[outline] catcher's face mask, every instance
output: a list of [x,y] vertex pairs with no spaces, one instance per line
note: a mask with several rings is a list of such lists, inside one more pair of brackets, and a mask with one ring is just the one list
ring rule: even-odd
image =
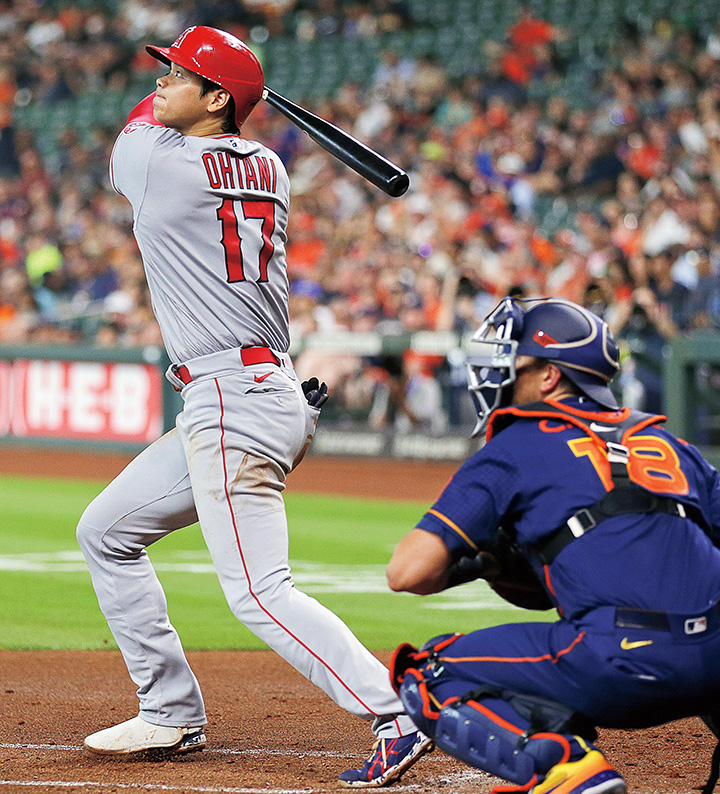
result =
[[484,429],[492,411],[509,404],[512,393],[511,386],[516,379],[516,357],[520,355],[552,361],[579,391],[607,410],[618,410],[618,405],[608,385],[618,370],[618,348],[606,323],[587,309],[564,299],[533,299],[520,301],[505,297],[489,315],[472,338],[473,354],[467,359],[468,387],[478,415],[478,422],[473,432],[474,437]]
[[466,361],[469,392],[478,416],[478,421],[471,436],[476,437],[483,431],[492,412],[509,402],[511,392],[510,387],[516,378],[515,362],[517,354],[518,338],[522,332],[524,309],[510,298],[505,298],[487,317],[472,338],[473,353]]

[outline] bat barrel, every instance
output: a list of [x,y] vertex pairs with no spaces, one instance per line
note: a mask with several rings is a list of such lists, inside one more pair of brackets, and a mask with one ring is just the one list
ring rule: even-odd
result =
[[369,147],[326,120],[319,117],[266,87],[263,96],[266,101],[286,116],[323,148],[390,196],[398,197],[404,194],[410,185],[408,175],[396,165]]
[[391,177],[386,183],[386,187],[381,188],[392,197],[398,197],[403,195],[408,190],[409,184],[409,176],[404,172]]
[[405,193],[409,185],[409,177],[399,167],[362,143],[328,122],[323,122],[328,126],[315,129],[306,129],[307,134],[317,143],[338,159],[376,186],[392,197],[399,197]]

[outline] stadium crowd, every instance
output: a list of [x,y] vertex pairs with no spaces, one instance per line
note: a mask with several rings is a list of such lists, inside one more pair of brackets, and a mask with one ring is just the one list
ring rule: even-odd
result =
[[[293,343],[317,332],[472,331],[503,294],[564,296],[603,314],[624,346],[623,400],[648,411],[662,409],[662,360],[669,338],[693,328],[720,328],[720,34],[702,35],[661,20],[643,32],[633,25],[612,46],[581,99],[563,90],[580,56],[566,56],[557,45],[567,34],[522,10],[503,42],[488,42],[480,66],[457,80],[433,57],[408,58],[388,48],[365,85],[351,82],[313,108],[403,166],[411,176],[411,189],[401,199],[389,199],[330,157],[264,102],[257,107],[242,131],[276,149],[291,172],[292,199],[288,252]],[[152,0],[121,0],[113,10],[64,3],[59,11],[34,0],[0,0],[0,344],[86,344],[127,347],[161,345],[132,232],[129,204],[109,187],[106,162],[121,119],[82,140],[70,124],[59,141],[59,156],[50,168],[33,133],[15,124],[14,110],[34,102],[46,108],[90,90],[115,90],[145,77],[150,91],[156,67],[141,45],[169,42],[190,23],[226,27],[252,44],[270,35],[363,36],[413,24],[403,3],[260,2],[232,8],[220,2],[163,4]],[[459,357],[434,358],[411,353],[392,360],[307,350],[297,357],[298,370],[325,379],[334,393],[336,414],[368,418],[373,426],[442,432],[469,419],[452,393],[463,381]]]

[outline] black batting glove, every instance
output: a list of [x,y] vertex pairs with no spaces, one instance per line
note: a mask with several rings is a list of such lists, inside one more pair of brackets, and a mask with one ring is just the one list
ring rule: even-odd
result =
[[326,403],[329,397],[327,386],[324,381],[321,385],[316,377],[313,377],[301,384],[303,392],[307,400],[308,404],[319,409]]

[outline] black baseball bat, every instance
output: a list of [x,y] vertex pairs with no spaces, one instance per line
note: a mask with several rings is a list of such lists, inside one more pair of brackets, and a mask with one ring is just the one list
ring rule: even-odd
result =
[[392,197],[399,197],[407,191],[409,184],[408,175],[393,163],[343,130],[284,97],[266,86],[262,96],[268,103],[288,118],[324,149],[376,186]]

